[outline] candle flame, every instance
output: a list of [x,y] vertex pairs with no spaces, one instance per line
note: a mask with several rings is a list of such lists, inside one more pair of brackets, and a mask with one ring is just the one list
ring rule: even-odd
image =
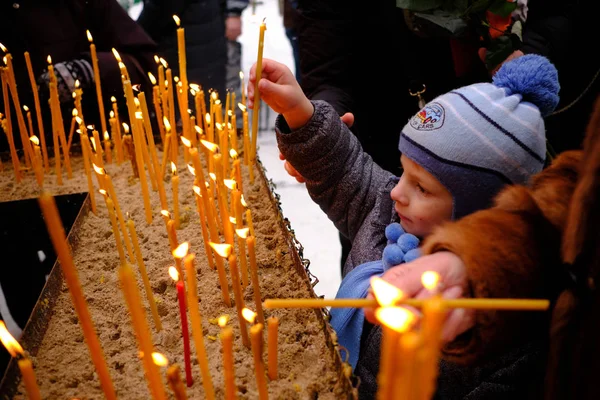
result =
[[245,307],[242,310],[242,315],[245,320],[250,323],[254,323],[257,317],[257,314],[253,311]]
[[76,92],[72,92],[72,98],[75,99],[77,98],[77,93]]
[[0,49],[4,52],[6,52],[4,53],[8,52],[7,48],[1,43],[0,44]]
[[[139,107],[140,105],[139,99],[136,97],[134,97],[134,105],[135,103],[136,107]],[[139,87],[139,85],[135,85],[133,86]]]
[[214,100],[216,100],[218,97],[218,95],[216,91],[213,91],[211,94],[211,98]]
[[225,258],[229,256],[232,252],[233,248],[233,246],[229,244],[223,244],[211,242],[209,242],[209,244],[214,251],[220,256]]
[[380,307],[375,310],[376,318],[383,324],[397,332],[406,332],[416,319],[413,313],[407,309],[402,307]]
[[114,111],[111,110],[109,113],[110,118],[114,118],[115,116]]
[[218,151],[218,145],[209,141],[202,139],[201,138],[201,143],[210,151],[214,153]]
[[201,188],[199,186],[195,185],[193,187],[193,191],[197,194],[195,195],[201,196]]
[[152,355],[153,362],[158,366],[161,367],[167,366],[168,364],[169,363],[167,358],[162,354],[157,352],[153,352]]
[[118,52],[115,48],[112,48],[112,52],[116,60],[117,60],[120,64],[122,60]]
[[172,279],[177,282],[178,280],[179,282],[179,274],[176,268],[177,267],[171,266],[168,271],[169,274]]
[[237,222],[236,218],[231,216],[230,215],[229,220],[232,224],[236,224]]
[[231,190],[235,189],[237,188],[237,184],[235,180],[231,179],[224,179],[224,183],[227,188]]
[[23,105],[23,110],[24,108],[25,112],[29,112],[29,107],[27,105]]
[[186,256],[189,250],[189,242],[182,242],[172,253],[175,258],[182,259]]
[[40,142],[37,136],[35,135],[32,136],[28,139],[37,146],[41,143]]
[[4,322],[0,319],[0,340],[12,357],[16,357],[19,355],[23,355],[24,353],[23,349],[17,340],[11,335],[6,326]]
[[245,239],[249,236],[249,228],[245,227],[247,228],[235,229],[236,233],[240,238]]
[[104,136],[104,140],[108,140],[107,141],[109,140],[109,135],[108,131],[105,131],[103,135]]
[[190,92],[193,97],[195,97],[197,92],[192,88],[190,88]]
[[238,154],[234,149],[230,149],[229,153],[231,158],[234,160],[238,158]]
[[90,43],[93,43],[93,38],[89,30],[86,30],[87,38]]
[[425,288],[429,290],[433,290],[437,287],[440,280],[440,276],[437,272],[433,271],[427,271],[422,274],[421,278],[421,282]]
[[136,119],[141,120],[143,120],[143,113],[140,111],[136,111],[135,113]]
[[150,72],[148,72],[148,76],[152,84],[152,85],[156,85],[157,83],[157,81],[153,74]]
[[180,27],[180,22],[181,22],[179,17],[177,15],[173,15],[173,18],[177,26]]
[[168,68],[168,64],[166,60],[165,59],[161,57],[160,59],[160,63],[162,64],[165,69]]
[[393,306],[395,304],[400,300],[405,297],[403,292],[395,286],[386,281],[381,278],[377,277],[372,277],[370,281],[371,287],[379,305],[383,307]]
[[217,122],[216,121],[215,125],[219,131],[223,130],[223,128],[222,124],[221,124]]
[[[75,120],[78,125],[80,125],[84,122],[83,121],[78,115],[77,117],[76,115]],[[81,134],[81,130],[79,129],[78,130]]]
[[93,167],[93,168],[97,174],[102,175],[106,174],[105,173],[104,169],[100,167],[99,168],[96,164],[92,163]]
[[6,64],[4,65],[8,65],[8,59],[5,55],[3,58],[3,62]]
[[94,130],[94,125],[87,125],[87,129],[92,130]]
[[218,325],[222,328],[226,326],[229,320],[229,316],[227,315],[223,315],[218,318]]
[[118,62],[119,67],[121,70],[126,69],[126,68],[125,64],[121,61]]
[[[137,92],[140,92],[141,90],[141,84],[134,84],[133,86],[132,84],[132,89]],[[134,101],[139,107],[139,101],[137,97],[135,99],[134,97]]]
[[169,218],[170,220],[170,215],[169,211],[163,209],[162,211],[161,209],[161,214],[165,217]]
[[240,80],[243,81],[244,79],[244,75],[242,71],[240,71],[239,74]]
[[171,130],[171,126],[167,117],[163,116],[163,123],[168,134]]
[[116,103],[116,101],[117,101],[115,96],[111,96],[110,100],[111,100],[112,103]]
[[96,152],[97,151],[95,139],[94,137],[90,137],[90,141],[92,145],[94,152]]
[[201,127],[197,125],[195,125],[195,129],[198,134],[201,135],[203,134],[203,131]]
[[215,105],[221,105],[222,103],[220,99],[216,99],[214,102]]
[[75,81],[75,87],[78,88],[80,87],[80,82],[77,78]]
[[243,195],[242,193],[241,199],[241,203],[246,209],[248,206],[248,205],[245,200]]
[[124,127],[125,134],[128,134],[130,130],[130,129],[127,123],[122,123],[123,129]]
[[187,148],[191,148],[191,141],[183,136],[180,137],[180,138],[184,146],[189,147]]
[[48,64],[52,64],[52,59],[50,55],[48,55],[47,58],[47,62]]
[[209,177],[214,181],[216,181],[216,174],[211,172],[210,174],[209,172]]
[[75,108],[73,108],[72,112],[72,116],[74,117],[78,116],[78,110]]
[[158,56],[156,55],[154,55],[154,59],[157,64],[161,63],[160,62],[160,60]]
[[190,89],[191,89],[197,92],[200,92],[200,85],[194,83],[190,83],[189,85]]
[[206,113],[205,118],[206,123],[210,125],[211,123],[211,117],[209,113]]
[[100,193],[105,196],[109,196],[108,195],[107,191],[103,189],[99,189],[99,193]]
[[173,162],[171,162],[171,170],[173,175],[175,175],[177,171],[177,167],[175,163]]
[[178,76],[174,76],[173,79],[176,84],[180,82],[178,81],[180,81]]
[[238,103],[238,107],[242,112],[246,112],[247,108],[244,104],[240,103]]

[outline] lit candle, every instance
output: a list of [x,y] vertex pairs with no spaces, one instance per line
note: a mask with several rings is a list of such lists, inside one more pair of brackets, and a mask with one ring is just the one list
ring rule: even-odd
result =
[[249,229],[247,228],[243,228],[241,207],[241,193],[237,189],[232,192],[232,199],[234,204],[236,224],[236,232],[238,239],[237,239],[241,263],[242,282],[244,287],[248,286],[248,270],[246,257],[245,240],[247,236]]
[[6,327],[5,323],[0,319],[0,340],[13,358],[17,358],[17,363],[23,379],[28,399],[33,400],[41,400],[41,396],[39,388],[37,384],[36,379],[31,360],[25,356],[25,353],[22,347],[14,337],[10,333]]
[[127,223],[135,251],[135,255],[145,289],[146,295],[151,311],[156,330],[158,332],[162,331],[162,326],[153,294],[145,265],[141,251],[133,219],[129,219]]
[[44,166],[44,169],[48,174],[50,170],[46,144],[45,137],[43,122],[41,114],[41,108],[39,98],[39,93],[36,79],[33,72],[30,56],[29,52],[26,51],[24,54],[29,77],[33,95],[34,99],[34,104],[36,109],[36,113],[39,135],[40,135]]
[[250,271],[254,297],[256,307],[256,311],[258,315],[258,321],[262,324],[264,324],[264,316],[262,308],[262,303],[260,291],[260,287],[256,262],[255,247],[255,237],[251,235],[247,239],[248,252],[250,264]]
[[202,319],[198,303],[197,286],[197,273],[195,267],[195,255],[189,254],[184,257],[184,262],[187,284],[187,300],[193,337],[196,353],[202,376],[202,382],[206,398],[212,400],[215,398],[213,385],[208,362],[204,340],[202,324]]
[[242,99],[242,104],[245,105],[246,103],[246,97],[244,79],[244,75],[242,71],[240,71],[239,74],[240,79],[240,83],[241,87],[240,88]]
[[230,156],[233,160],[232,175],[236,181],[237,184],[241,193],[243,193],[243,183],[241,171],[241,162],[238,155],[237,151],[231,148],[230,152]]
[[88,191],[90,198],[91,202],[92,212],[97,216],[97,212],[95,196],[95,190],[92,179],[91,170],[91,162],[90,157],[91,151],[89,141],[87,134],[80,130],[79,132],[82,149],[83,162],[87,180],[88,187]]
[[103,99],[101,86],[99,66],[97,54],[95,45],[91,34],[89,30],[86,31],[88,40],[90,43],[90,50],[94,75],[94,79],[99,110],[99,117],[100,119],[102,132],[107,132],[105,116]]
[[393,375],[394,391],[392,399],[412,399],[417,398],[416,394],[420,389],[419,384],[416,380],[419,374],[418,362],[416,362],[417,354],[421,346],[421,338],[418,332],[407,332],[401,335],[399,342],[399,348],[395,355],[395,363]]
[[110,140],[109,134],[106,130],[104,133],[104,151],[106,155],[106,160],[107,164],[111,164],[112,162],[112,154]]
[[120,227],[123,234],[123,240],[125,244],[130,261],[133,263],[135,259],[132,245],[130,239],[128,235],[125,220],[118,201],[117,199],[116,192],[112,183],[112,178],[102,170],[103,172],[105,185],[110,197],[113,201],[116,212],[118,222]]
[[[153,191],[157,191],[156,178],[154,171],[153,162],[150,157],[149,153],[148,144],[146,141],[146,137],[144,134],[145,131],[143,117],[143,113],[140,111],[135,111],[136,118],[135,122],[136,128],[134,131],[134,141],[136,144],[136,148],[140,148],[142,153],[143,165],[147,167],[151,185]],[[140,108],[140,103],[137,97],[133,99],[137,110],[141,109]],[[150,130],[150,136],[152,133]]]
[[48,192],[42,192],[38,200],[56,253],[60,263],[64,278],[69,289],[75,310],[80,324],[82,328],[85,341],[89,349],[91,358],[95,367],[104,394],[107,399],[116,399],[116,395],[98,338],[96,335],[94,327],[77,273],[70,251],[63,226],[56,205],[54,197]]
[[234,363],[233,348],[233,332],[232,328],[226,325],[228,320],[228,316],[222,316],[218,319],[218,323],[221,328],[220,336],[223,352],[224,379],[225,385],[225,399],[230,400],[236,399],[237,389],[235,385]]
[[[169,218],[166,223],[167,230],[170,247],[172,253],[179,245],[177,237],[175,225],[175,220],[171,219],[169,213]],[[181,275],[182,273],[181,262],[180,258],[175,257],[176,266],[177,272]],[[166,211],[165,209],[160,212]]]
[[191,387],[193,383],[193,380],[191,372],[191,364],[189,340],[189,331],[187,321],[185,294],[184,282],[180,279],[180,275],[175,267],[169,267],[169,274],[176,283],[177,295],[179,303],[180,317],[182,329],[184,348],[184,357],[186,377],[187,386]]
[[229,121],[229,115],[228,111],[230,106],[231,98],[231,93],[227,88],[226,93],[226,100],[224,114],[225,117],[223,125],[226,127]]
[[271,380],[276,380],[278,376],[278,330],[279,322],[277,317],[272,316],[267,319],[268,335],[268,375]]
[[40,188],[43,188],[44,174],[43,165],[43,161],[39,144],[39,139],[35,135],[30,137],[30,141],[32,142],[34,149],[34,161],[33,166],[36,179]]
[[264,43],[264,38],[266,26],[264,18],[260,26],[259,36],[258,51],[255,73],[256,73],[256,77],[254,89],[254,97],[252,133],[252,143],[250,151],[251,153],[250,161],[255,162],[256,158],[257,142],[258,132],[259,112],[261,99],[260,98],[260,93],[258,89],[258,84],[262,75],[262,62]]
[[[126,133],[123,137],[123,146],[127,152],[127,157],[130,161],[134,177],[139,178],[139,172],[137,166],[136,159],[135,150],[133,142],[131,135]],[[123,126],[125,127],[128,125],[124,123]]]
[[[250,209],[247,209],[245,213],[246,221],[247,224],[249,228],[251,237],[252,236],[255,236],[254,232],[254,228]],[[242,201],[243,203],[243,199],[242,197]]]
[[268,399],[268,394],[267,383],[262,356],[263,350],[263,323],[257,323],[250,328],[251,345],[253,354],[256,378],[259,395],[259,399],[263,400]]
[[234,290],[234,297],[242,341],[246,347],[250,347],[246,325],[242,313],[245,306],[240,283],[239,272],[237,266],[237,260],[235,254],[233,254],[233,246],[228,244],[219,244],[210,242],[210,244],[217,254],[222,257],[228,259],[229,264],[233,290]]
[[115,213],[112,198],[108,197],[108,193],[105,189],[100,189],[101,193],[105,196],[105,201],[113,231],[120,260],[121,265],[125,264],[126,262],[124,250],[121,241],[118,225]]
[[198,179],[195,179],[193,190],[195,194],[197,209],[200,218],[200,222],[203,240],[206,256],[208,260],[209,267],[214,270],[216,268],[210,248],[209,242],[210,238],[208,232],[206,224],[206,217],[204,207],[202,203],[202,197]]
[[2,86],[3,100],[4,104],[5,118],[3,122],[5,122],[5,131],[9,145],[9,146],[15,179],[18,184],[22,178],[21,174],[19,158],[15,148],[13,135],[12,130],[11,115],[10,104],[8,96],[8,86],[6,74],[4,68],[0,68],[0,74]]
[[54,85],[50,85],[50,92],[51,104],[54,104],[54,116],[56,120],[56,124],[53,123],[54,129],[58,130],[58,137],[62,146],[66,170],[67,170],[67,178],[72,179],[72,171],[67,147],[67,143],[59,100],[58,91],[58,87],[56,82],[56,78],[50,56],[48,56],[48,63],[49,61],[48,71],[52,80],[54,81]]
[[[125,264],[120,266],[118,272],[123,292],[132,322],[140,351],[146,354],[152,354],[154,351],[151,334],[145,317],[143,308],[135,277],[131,265]],[[154,399],[159,400],[166,400],[167,398],[163,383],[157,367],[150,356],[142,359],[146,377],[150,391]]]
[[161,175],[159,176],[164,176],[168,159],[170,155],[171,141],[171,127],[167,117],[163,117],[163,121],[165,128],[166,133],[163,148],[163,156],[161,166]]
[[173,364],[168,368],[167,373],[167,379],[170,386],[174,394],[176,400],[187,400],[188,398],[186,392],[185,386],[181,379],[179,366],[177,364]]
[[104,168],[103,152],[102,145],[99,132],[91,126],[89,127],[94,130],[93,131],[93,135],[94,141],[93,143],[96,156],[95,159],[99,167]]
[[177,174],[177,168],[175,164],[171,161],[171,169],[172,173],[171,180],[172,186],[173,202],[173,206],[175,225],[175,229],[179,229],[180,224],[179,207],[178,193],[179,183],[179,177]]
[[[168,84],[169,115],[169,121],[174,127],[176,123],[175,114],[175,106],[173,82],[171,69],[166,69],[166,77]],[[174,129],[171,139],[171,162],[175,162],[177,165],[178,151],[178,134]]]
[[161,140],[162,145],[165,146],[165,132],[164,125],[159,122],[163,120],[163,115],[160,100],[160,95],[158,86],[153,86],[153,103],[155,110],[156,116],[156,120],[159,121],[158,124]]
[[72,111],[72,115],[71,124],[69,131],[69,136],[67,142],[67,151],[71,152],[70,151],[72,140],[73,139],[76,126],[76,122],[78,121],[78,112],[76,108],[75,107]]
[[120,120],[115,96],[111,96],[112,110],[110,114],[114,128],[112,132],[116,150],[117,162],[119,164],[124,161],[123,148]]
[[[186,58],[185,35],[185,30],[180,25],[180,19],[177,15],[173,15],[173,18],[177,26],[178,52],[178,56],[180,75],[181,80],[183,84],[183,88],[187,100],[187,71]],[[182,111],[187,109],[187,103],[186,106]]]
[[216,152],[213,156],[214,164],[216,175],[216,181],[218,192],[218,197],[219,211],[221,218],[222,227],[225,237],[225,241],[229,244],[233,244],[233,230],[229,220],[228,204],[227,199],[227,192],[224,183],[222,160],[221,153]]

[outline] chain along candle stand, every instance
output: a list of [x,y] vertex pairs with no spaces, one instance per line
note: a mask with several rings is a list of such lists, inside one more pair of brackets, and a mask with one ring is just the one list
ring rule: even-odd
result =
[[[68,238],[76,267],[80,270],[83,286],[119,399],[137,398],[150,396],[140,357],[118,278],[119,258],[104,202],[98,202],[98,216],[90,212],[90,201],[88,197]],[[341,358],[326,309],[313,308],[302,310],[265,310],[265,318],[275,316],[279,319],[278,379],[268,381],[268,389],[271,397],[313,396],[353,400],[357,399],[356,381]],[[70,375],[64,371],[55,379],[48,370],[52,366],[69,369],[64,363],[77,352],[89,358],[85,344],[57,263],[51,273],[20,340],[21,344],[33,358],[33,365],[43,397],[52,393],[59,397],[103,399],[91,360]],[[243,167],[245,199],[252,213],[257,249],[262,299],[295,295],[288,290],[298,291],[297,297],[317,298],[313,288],[319,281],[309,270],[310,261],[303,257],[303,247],[296,237],[289,220],[283,216],[280,198],[261,161],[257,159],[254,165],[255,183],[249,184],[247,166]],[[162,218],[157,210],[151,224],[146,223],[144,206],[139,196],[139,180],[131,189],[132,170],[126,163],[106,165],[125,213],[134,221],[163,327],[158,333],[152,324],[152,316],[135,261],[130,259],[137,279],[156,351],[163,353],[173,362],[183,367],[184,359],[181,349],[181,331],[175,286],[167,273],[168,267],[174,264]],[[239,334],[235,305],[225,307],[218,285],[217,271],[210,268],[204,253],[192,182],[181,156],[179,165],[181,181],[181,230],[176,231],[182,241],[191,240],[191,252],[196,253],[199,286],[208,276],[214,284],[209,295],[205,287],[199,287],[199,296],[207,356],[215,361],[210,365],[216,398],[223,398],[225,389],[217,317],[227,313],[232,319],[229,324],[235,332],[235,352],[243,352],[244,363],[235,365],[237,384],[247,386],[247,396],[258,398],[254,372],[252,350],[243,345]],[[88,187],[81,154],[74,147],[72,152],[73,174],[71,186],[57,185],[52,178],[44,187],[53,194],[87,191]],[[0,385],[1,399],[25,399],[25,391],[16,362],[11,361]],[[1,191],[0,201],[33,198],[40,194],[35,179],[27,178],[14,192]],[[194,383],[187,391],[188,398],[205,398],[199,366],[192,365]],[[5,185],[14,183],[12,172],[5,170],[0,176],[0,191]],[[245,304],[254,309],[252,285],[243,288]],[[309,352],[307,364],[300,368],[294,356],[298,351]],[[281,278],[282,273],[295,287],[286,287],[284,292],[276,292],[290,283],[270,283],[269,279]],[[161,209],[158,192],[151,192],[153,209]],[[193,223],[198,227],[191,236],[185,234]],[[115,291],[114,298],[108,302],[104,294]],[[248,371],[243,383],[239,377],[242,370]],[[293,322],[297,324],[292,332],[285,326]],[[161,375],[167,388],[166,372],[163,368]],[[95,321],[101,313],[106,314],[102,322]],[[63,346],[65,359],[61,360],[59,348]],[[128,190],[136,195],[123,195],[122,190]],[[264,365],[269,361],[264,353]],[[296,339],[299,328],[301,339]]]

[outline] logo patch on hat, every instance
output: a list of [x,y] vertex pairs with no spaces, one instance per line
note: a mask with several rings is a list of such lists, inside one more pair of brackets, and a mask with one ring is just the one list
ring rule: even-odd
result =
[[445,111],[442,105],[438,103],[434,102],[428,104],[420,111],[410,120],[410,124],[414,129],[422,131],[430,131],[435,130],[441,128],[444,122],[445,116]]

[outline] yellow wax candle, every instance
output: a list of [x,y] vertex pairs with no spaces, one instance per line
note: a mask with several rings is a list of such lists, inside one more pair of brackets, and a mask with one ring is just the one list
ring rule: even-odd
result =
[[[244,287],[248,287],[248,270],[246,256],[246,239],[238,235],[238,245],[241,268],[242,283]],[[241,192],[235,188],[232,192],[232,202],[234,205],[234,213],[236,221],[236,231],[237,231],[243,228],[242,210],[241,199]]]
[[394,391],[392,399],[414,399],[418,389],[417,383],[414,378],[418,375],[418,369],[415,360],[421,342],[421,338],[417,332],[407,332],[401,335],[399,342],[399,349],[395,354],[395,366],[393,376]]
[[247,209],[245,213],[246,221],[247,224],[249,228],[251,237],[252,236],[255,236],[254,232],[254,228],[250,209]]
[[[76,122],[77,120],[75,115],[74,115],[71,120],[71,123],[69,131],[69,136],[67,142],[67,151],[71,152],[70,151],[71,145],[75,130]],[[78,111],[75,109],[73,109],[74,114],[76,112]]]
[[214,390],[208,362],[204,340],[202,324],[202,318],[200,312],[197,291],[197,273],[195,267],[195,255],[189,254],[184,257],[184,265],[186,273],[187,287],[187,300],[193,337],[196,353],[202,376],[202,382],[206,398],[210,400],[215,398]]
[[267,319],[268,339],[268,375],[271,380],[276,380],[278,376],[278,330],[279,322],[278,317],[272,316]]
[[158,86],[153,86],[153,102],[155,110],[156,116],[156,120],[160,122],[158,123],[161,140],[161,143],[164,147],[165,143],[165,133],[164,124],[160,123],[163,119],[163,114],[160,101],[160,95]]
[[88,191],[90,198],[91,202],[92,212],[97,216],[97,210],[95,196],[95,190],[92,179],[91,171],[92,167],[91,158],[91,151],[90,147],[89,140],[86,133],[80,131],[80,140],[82,147],[82,152],[84,167],[85,172],[88,186]]
[[237,130],[236,123],[237,125],[235,113],[230,110],[229,113],[231,113],[231,119],[232,117],[231,123],[228,124],[228,128],[231,145],[231,148],[235,150],[237,154],[239,150],[237,138]]
[[245,306],[242,290],[240,282],[239,272],[237,266],[237,257],[233,253],[228,256],[228,260],[232,281],[232,285],[234,292],[236,309],[237,313],[238,320],[240,327],[240,334],[242,341],[245,346],[249,348],[250,346],[246,325],[246,323],[243,317],[242,311]]
[[160,170],[160,176],[163,177],[166,169],[167,162],[170,157],[169,158],[171,143],[171,134],[168,130],[165,136],[165,143],[163,147],[163,156],[161,165]]
[[88,40],[90,43],[90,50],[92,62],[96,92],[99,111],[99,117],[100,119],[102,132],[107,132],[102,92],[101,85],[99,66],[97,54],[95,45],[91,34],[89,30],[86,31]]
[[50,104],[51,108],[52,119],[53,135],[53,146],[55,162],[55,172],[57,179],[57,185],[63,185],[62,177],[62,173],[60,153],[60,148],[58,128],[59,123],[55,107],[54,94],[53,94],[56,90],[56,85],[54,82],[50,82],[49,84],[51,96]]
[[197,148],[190,148],[190,157],[191,157],[195,172],[200,184],[198,185],[201,193],[206,218],[206,222],[208,227],[211,239],[214,242],[218,242],[219,240],[216,222],[216,216],[212,213],[214,201],[213,197],[209,194],[205,184],[205,177]]
[[[53,104],[53,123],[54,128],[57,132],[58,139],[62,145],[66,171],[67,171],[67,178],[71,180],[72,174],[70,160],[67,147],[67,143],[60,105],[56,80],[54,73],[53,65],[51,64],[51,60],[49,57],[49,64],[48,69],[51,79],[51,83],[49,86],[50,90],[51,108]],[[55,119],[57,123],[54,123]]]
[[102,168],[104,168],[104,158],[103,153],[102,144],[99,133],[96,129],[93,129],[94,147],[96,157],[95,158],[95,162],[96,160],[98,166]]
[[112,161],[112,153],[109,134],[106,130],[104,133],[104,151],[106,155],[106,163],[111,165]]
[[230,151],[231,155],[232,160],[233,158],[232,174],[238,186],[241,193],[243,193],[243,181],[241,171],[241,162],[238,156],[237,151],[236,153],[234,149]]
[[251,345],[253,354],[256,378],[259,395],[259,400],[264,400],[268,399],[268,391],[266,378],[262,356],[263,338],[263,323],[257,323],[251,327],[250,331],[251,341]]
[[41,396],[39,388],[37,384],[31,360],[27,358],[23,349],[19,343],[11,334],[8,330],[4,322],[0,319],[0,340],[12,357],[19,358],[17,362],[23,379],[28,399],[41,400]]
[[228,111],[230,106],[231,98],[231,93],[228,89],[226,92],[226,98],[224,114],[224,121],[223,125],[226,127],[229,121],[229,116]]
[[39,141],[36,136],[32,136],[29,140],[33,143],[34,151],[34,161],[33,165],[36,178],[38,184],[40,188],[43,188],[44,174],[43,165],[43,161],[39,145]]
[[126,263],[125,255],[123,247],[121,241],[117,219],[115,214],[113,200],[109,197],[105,195],[105,201],[113,231],[120,260],[121,264],[122,265]]
[[140,107],[142,112],[145,129],[150,149],[151,162],[152,162],[156,176],[156,182],[162,209],[168,209],[168,207],[165,190],[160,167],[159,165],[157,152],[154,140],[147,103],[145,97],[145,95],[142,91],[138,96],[140,103]]
[[141,251],[133,219],[128,219],[127,224],[135,252],[138,265],[144,286],[146,295],[151,311],[156,330],[158,332],[162,331],[162,326],[153,294],[145,265]]
[[[140,148],[142,152],[142,157],[143,163],[147,168],[152,190],[155,191],[157,190],[156,177],[154,172],[153,163],[149,154],[148,144],[147,144],[146,140],[144,124],[142,113],[138,111],[136,114],[136,118],[135,122],[136,128],[134,131],[134,141],[136,144],[136,148]],[[139,100],[136,98],[135,100],[136,104],[139,104]]]
[[378,386],[377,399],[384,400],[392,399],[394,388],[393,381],[389,380],[393,373],[392,369],[394,365],[394,357],[398,354],[397,350],[400,334],[384,324],[382,324],[382,341],[380,349],[380,357],[379,372],[377,376],[377,382]]
[[124,161],[123,148],[122,138],[121,127],[116,99],[113,95],[111,98],[112,106],[112,111],[110,115],[114,120],[114,125],[113,138],[115,142],[116,151],[117,157],[117,163],[119,164]]
[[135,259],[132,245],[130,239],[128,235],[125,220],[118,201],[114,187],[112,183],[112,178],[108,174],[104,173],[104,182],[106,190],[108,191],[109,195],[113,202],[116,212],[117,219],[123,235],[123,240],[125,244],[130,261],[133,263]]
[[38,200],[55,250],[66,282],[69,289],[75,310],[87,345],[94,365],[104,394],[107,399],[116,399],[116,395],[98,338],[96,334],[83,292],[71,254],[64,230],[54,198],[49,192],[42,192]]
[[241,87],[240,88],[242,99],[242,104],[246,105],[246,95],[244,79],[244,75],[242,71],[240,71],[239,74],[240,79],[240,83]]
[[179,365],[173,364],[168,368],[167,373],[167,379],[170,386],[174,394],[176,400],[186,400],[188,399],[185,386],[181,378]]
[[252,284],[257,316],[259,323],[264,324],[264,316],[262,306],[262,302],[261,297],[259,280],[258,275],[258,271],[256,263],[255,246],[255,237],[251,235],[247,239],[248,252],[250,264],[250,269]]
[[423,335],[423,347],[421,356],[422,370],[419,376],[420,380],[419,389],[423,394],[429,398],[434,394],[437,386],[438,366],[438,362],[440,355],[442,330],[444,322],[446,318],[447,308],[440,294],[436,294],[423,302],[423,325],[422,329]]
[[202,198],[198,179],[196,178],[194,182],[194,186],[193,189],[196,195],[195,197],[196,201],[197,209],[199,216],[202,235],[204,245],[205,249],[205,253],[208,260],[209,267],[214,270],[216,267],[214,264],[214,262],[211,250],[209,244],[210,239],[207,228],[205,211],[202,202]]
[[[225,385],[225,399],[230,400],[236,399],[237,389],[235,385],[233,346],[233,331],[231,327],[227,326],[221,326],[220,338],[222,346],[223,352],[224,379]],[[222,324],[222,316],[219,320],[219,324]]]
[[249,166],[249,147],[250,149],[249,140],[249,131],[248,116],[247,107],[243,104],[239,102],[238,106],[242,112],[242,119],[243,123],[242,128],[243,150],[244,156],[244,164]]
[[258,52],[256,66],[256,77],[254,91],[254,99],[252,133],[251,156],[250,160],[253,164],[256,160],[257,142],[258,132],[259,112],[261,99],[260,98],[260,93],[258,89],[258,84],[261,78],[262,72],[262,63],[264,44],[264,38],[266,27],[265,21],[263,20],[260,26],[259,35]]
[[227,195],[227,190],[224,184],[224,180],[222,162],[222,157],[220,153],[215,153],[213,157],[216,176],[216,181],[218,192],[218,201],[222,227],[224,234],[226,243],[233,245],[233,230],[229,218]]
[[[173,85],[172,73],[171,69],[166,69],[166,77],[168,84],[168,90],[169,112],[169,121],[173,127],[177,126],[176,125],[175,112],[174,89]],[[177,165],[178,151],[178,134],[174,128],[171,139],[171,162],[175,162]]]
[[[168,219],[167,224],[166,222],[168,236],[170,247],[172,253],[179,245],[176,232],[175,223],[174,219]],[[183,276],[180,258],[175,257],[176,264],[176,268],[179,276]]]
[[14,140],[12,130],[11,118],[10,103],[8,97],[8,86],[6,74],[4,68],[0,68],[0,74],[1,78],[4,107],[5,113],[6,131],[5,131],[9,145],[9,146],[15,179],[18,184],[22,178],[20,168],[20,163],[16,148],[14,144]]
[[36,110],[36,114],[39,134],[41,142],[41,146],[43,157],[44,169],[48,174],[50,170],[46,144],[45,137],[43,122],[41,114],[41,108],[39,99],[39,95],[36,78],[35,77],[33,71],[29,52],[26,51],[24,54],[29,77],[33,95],[34,99],[34,105]]
[[175,229],[179,229],[180,224],[179,207],[179,177],[177,174],[177,169],[174,163],[171,163],[172,174],[171,181],[172,185],[173,205],[174,217],[175,225]]
[[131,266],[125,264],[120,267],[118,271],[123,293],[125,298],[140,351],[146,355],[142,359],[146,377],[150,391],[154,399],[159,400],[167,400],[164,386],[158,370],[150,355],[154,352],[154,347],[152,343],[152,339],[144,313],[135,278]]
[[180,25],[180,20],[178,16],[174,15],[173,17],[177,26],[178,52],[179,70],[180,78],[183,83],[184,87],[184,92],[187,96],[187,70],[186,59],[185,36],[185,30]]
[[[133,135],[134,143],[136,147],[135,153],[136,163],[139,174],[145,211],[146,220],[148,224],[152,224],[152,211],[147,181],[143,161],[143,152],[141,148],[140,135],[138,135],[137,128],[133,122],[131,128]],[[127,102],[129,117],[132,122],[136,121],[136,108],[132,89],[131,82],[127,80],[123,84]]]

